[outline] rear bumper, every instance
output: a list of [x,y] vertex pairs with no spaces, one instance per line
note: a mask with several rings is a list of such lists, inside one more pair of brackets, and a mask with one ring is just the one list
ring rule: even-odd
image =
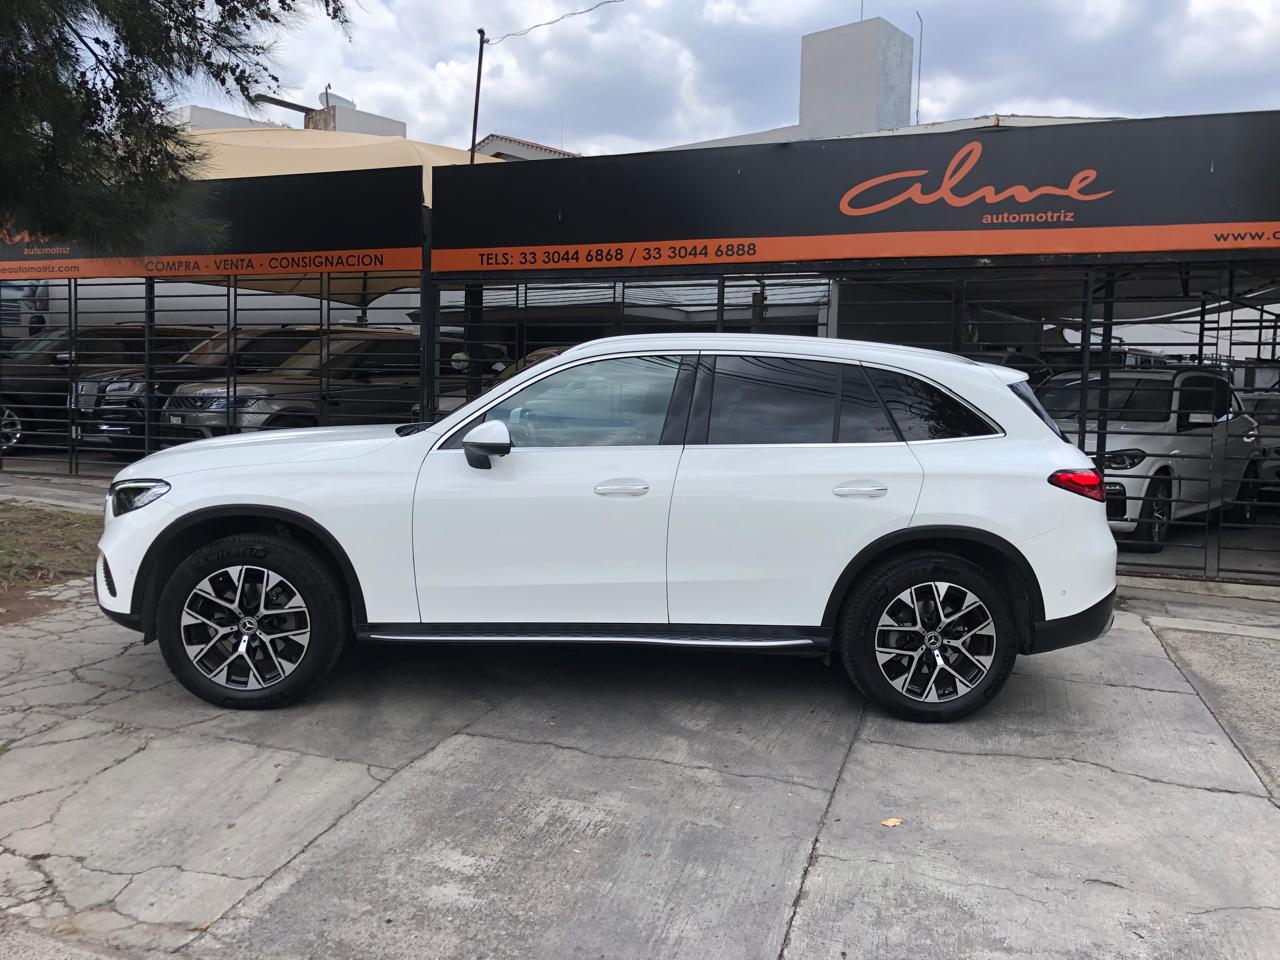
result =
[[1095,604],[1076,614],[1061,618],[1039,622],[1034,625],[1030,642],[1025,652],[1032,654],[1041,653],[1091,641],[1105,634],[1110,627],[1113,620],[1115,589]]

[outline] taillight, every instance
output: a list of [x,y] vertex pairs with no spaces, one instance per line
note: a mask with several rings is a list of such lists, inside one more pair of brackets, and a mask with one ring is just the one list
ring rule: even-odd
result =
[[1105,499],[1105,492],[1102,477],[1096,469],[1063,469],[1055,472],[1048,477],[1048,482],[1052,485],[1102,503]]

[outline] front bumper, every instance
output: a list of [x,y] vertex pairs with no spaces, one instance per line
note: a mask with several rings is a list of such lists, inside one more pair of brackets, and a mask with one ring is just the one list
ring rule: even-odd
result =
[[1078,613],[1066,617],[1035,623],[1025,653],[1037,654],[1092,641],[1103,635],[1110,629],[1114,616],[1115,589],[1093,605]]

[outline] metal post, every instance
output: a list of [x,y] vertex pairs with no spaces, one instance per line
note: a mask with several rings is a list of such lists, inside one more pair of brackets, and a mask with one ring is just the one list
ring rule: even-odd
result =
[[154,451],[155,418],[154,413],[154,379],[153,375],[155,320],[155,277],[145,277],[144,282],[144,390],[143,397],[144,419],[144,453],[148,455]]
[[1102,367],[1100,375],[1099,410],[1097,421],[1097,444],[1095,458],[1095,467],[1105,477],[1105,460],[1107,449],[1108,414],[1110,401],[1109,392],[1113,338],[1115,279],[1114,271],[1107,270],[1104,281],[1103,334],[1101,353]]
[[436,320],[433,292],[434,288],[430,267],[432,245],[431,212],[429,208],[422,207],[422,260],[420,269],[418,318],[420,349],[420,378],[419,421],[431,422],[436,418],[431,403],[431,390],[435,380],[434,351]]
[[330,400],[331,374],[330,363],[332,356],[332,332],[330,322],[330,274],[322,271],[319,276],[320,301],[318,306],[320,318],[321,338],[318,417],[318,426],[328,426],[328,419]]
[[469,155],[469,164],[474,165],[477,137],[482,68],[484,47],[486,42],[484,28],[477,29],[479,40],[476,78],[474,98],[472,131]]
[[78,281],[71,278],[68,282],[68,310],[70,361],[70,392],[71,408],[69,412],[69,444],[68,467],[70,475],[79,475],[79,440],[80,428],[78,420]]
[[[484,288],[481,284],[468,283],[464,289],[463,349],[470,358],[475,345],[482,343],[481,325],[483,320],[484,302]],[[468,401],[479,395],[483,387],[482,374],[482,362],[478,359],[469,359],[466,368],[466,377],[465,396]]]
[[238,366],[235,345],[236,338],[237,292],[238,276],[228,276],[227,299],[225,356],[226,372],[226,390],[227,402],[224,413],[224,426],[227,434],[232,433],[236,411],[236,398],[238,394]]
[[1082,352],[1080,394],[1077,422],[1077,445],[1082,451],[1086,449],[1087,421],[1088,417],[1087,405],[1092,331],[1092,317],[1094,286],[1094,271],[1090,269],[1086,271],[1082,316],[1081,336]]

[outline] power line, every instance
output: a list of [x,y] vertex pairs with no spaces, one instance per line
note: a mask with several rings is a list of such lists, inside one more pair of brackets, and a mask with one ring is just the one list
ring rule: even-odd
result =
[[609,4],[625,2],[625,0],[600,0],[591,7],[581,10],[566,13],[552,20],[536,24],[521,30],[503,35],[494,40],[485,41],[487,45],[492,46],[497,45],[507,39],[521,37],[536,29],[556,24],[570,18],[587,14],[601,7]]

